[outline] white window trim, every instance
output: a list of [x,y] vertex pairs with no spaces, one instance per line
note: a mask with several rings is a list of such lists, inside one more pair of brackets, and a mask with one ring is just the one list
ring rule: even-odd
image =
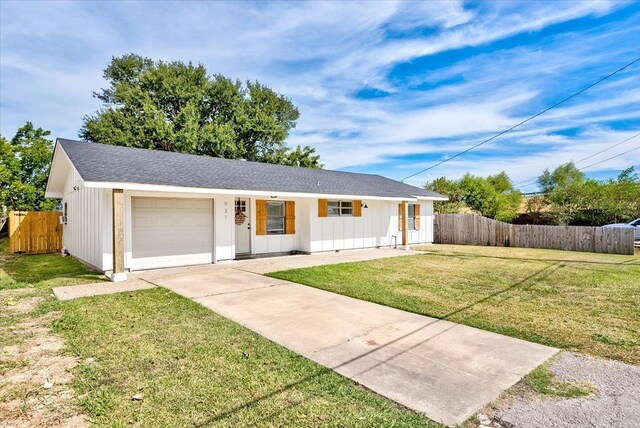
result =
[[[353,204],[353,200],[327,200],[327,217],[353,217],[353,212],[355,208]],[[339,211],[337,214],[331,213],[331,208],[330,204],[338,202],[338,207]],[[343,209],[350,209],[350,214],[343,214]],[[343,203],[348,203],[352,206],[343,206]],[[332,207],[335,208],[337,207]]]

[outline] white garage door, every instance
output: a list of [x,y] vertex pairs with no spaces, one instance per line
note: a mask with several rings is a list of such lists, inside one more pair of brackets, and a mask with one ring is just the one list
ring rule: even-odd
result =
[[132,202],[132,268],[137,270],[144,269],[212,263],[213,259],[213,201],[209,199],[159,198],[133,197]]

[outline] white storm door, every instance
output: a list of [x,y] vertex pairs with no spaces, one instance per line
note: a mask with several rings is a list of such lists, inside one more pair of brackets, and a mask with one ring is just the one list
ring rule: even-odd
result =
[[213,263],[213,201],[208,199],[132,197],[132,268],[136,270]]
[[251,244],[250,205],[250,200],[245,198],[237,198],[235,201],[235,210],[234,214],[235,224],[235,242],[236,254],[246,254],[251,252]]

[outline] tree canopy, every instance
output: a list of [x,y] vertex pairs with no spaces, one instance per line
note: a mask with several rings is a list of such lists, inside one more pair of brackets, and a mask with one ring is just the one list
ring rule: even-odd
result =
[[502,221],[510,221],[517,216],[522,199],[522,194],[514,188],[506,173],[502,172],[485,178],[467,173],[460,180],[448,180],[444,177],[439,178],[427,184],[426,188],[449,196],[449,202],[436,202],[435,207],[436,212],[445,213],[455,213],[467,208],[487,217]]
[[449,202],[434,202],[434,210],[439,213],[458,213],[470,210],[494,219],[524,224],[545,224],[599,226],[610,223],[627,222],[640,217],[640,177],[632,167],[621,172],[617,178],[601,181],[588,178],[570,161],[552,170],[546,169],[538,178],[539,194],[529,197],[522,203],[523,195],[514,188],[508,176],[504,172],[484,178],[467,173],[461,179],[453,180],[441,177],[425,185],[426,188],[449,196]]
[[32,122],[28,122],[18,129],[15,135],[10,141],[0,135],[0,207],[5,207],[9,210],[53,210],[57,205],[57,201],[53,199],[47,199],[44,195],[53,148],[53,142],[48,137],[51,132],[40,128],[35,128]]
[[589,179],[570,162],[562,165],[551,171],[545,170],[538,180],[544,201],[548,204],[548,210],[553,222],[557,224],[588,225],[599,225],[616,222],[627,222],[640,217],[640,178],[632,166],[621,172],[617,178],[604,181]]
[[102,107],[92,115],[85,116],[80,136],[87,140],[107,144],[136,147],[177,152],[317,168],[322,167],[314,149],[307,146],[290,149],[285,142],[300,113],[288,98],[257,82],[233,80],[219,74],[209,76],[204,66],[178,61],[164,62],[129,54],[114,58],[104,70],[104,77],[110,85],[93,95],[102,102]]

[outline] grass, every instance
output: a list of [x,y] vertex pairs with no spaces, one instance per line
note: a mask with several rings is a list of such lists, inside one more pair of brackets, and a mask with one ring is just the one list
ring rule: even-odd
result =
[[[70,351],[82,358],[94,358],[93,362],[82,364],[78,370],[76,389],[82,397],[81,405],[97,425],[118,426],[131,424],[149,426],[254,426],[432,426],[428,420],[360,387],[343,377],[275,344],[191,301],[163,288],[64,302],[62,318],[55,324],[55,330],[66,338]],[[132,401],[131,397],[140,393],[144,395],[142,401]]]
[[[15,255],[9,253],[9,239],[0,239],[0,292],[4,292],[0,297],[0,307],[4,308],[17,305],[20,300],[33,299],[45,299],[49,302],[54,302],[49,296],[52,287],[92,282],[104,280],[103,276],[89,269],[70,257],[63,257],[57,254],[29,255]],[[0,346],[6,346],[20,342],[21,338],[17,335],[11,334],[11,328],[30,314],[6,310],[0,310]],[[13,362],[3,361],[2,365],[10,368],[13,367]],[[18,294],[14,293],[9,290],[22,291]]]
[[640,257],[532,249],[435,245],[424,248],[424,254],[404,257],[291,270],[269,274],[275,277],[417,313],[444,319],[503,334],[560,348],[619,360],[638,365],[640,361]]
[[524,377],[524,381],[526,385],[536,392],[547,396],[567,398],[577,398],[587,396],[595,392],[595,388],[591,385],[583,383],[579,383],[563,381],[558,380],[550,370],[551,362],[546,362],[535,369]]
[[8,253],[8,239],[1,239],[0,244],[0,290],[30,287],[42,289],[48,289],[59,286],[86,283],[104,280],[103,276],[87,268],[70,257],[63,257],[57,254],[27,255],[12,255]]
[[[359,386],[349,380],[250,331],[181,296],[162,288],[60,302],[50,296],[50,287],[99,280],[99,276],[72,259],[57,255],[17,256],[7,255],[4,244],[0,262],[0,287],[4,295],[17,300],[35,297],[43,301],[28,314],[1,314],[0,347],[15,342],[9,329],[25,317],[51,316],[53,332],[66,340],[66,353],[79,357],[80,363],[74,370],[73,386],[81,409],[90,417],[92,425],[117,427],[126,425],[175,427],[184,426],[359,426],[436,427],[431,421]],[[20,368],[24,361],[3,360],[0,373]],[[142,394],[141,401],[131,400],[136,394]],[[32,287],[26,292],[18,287]]]

